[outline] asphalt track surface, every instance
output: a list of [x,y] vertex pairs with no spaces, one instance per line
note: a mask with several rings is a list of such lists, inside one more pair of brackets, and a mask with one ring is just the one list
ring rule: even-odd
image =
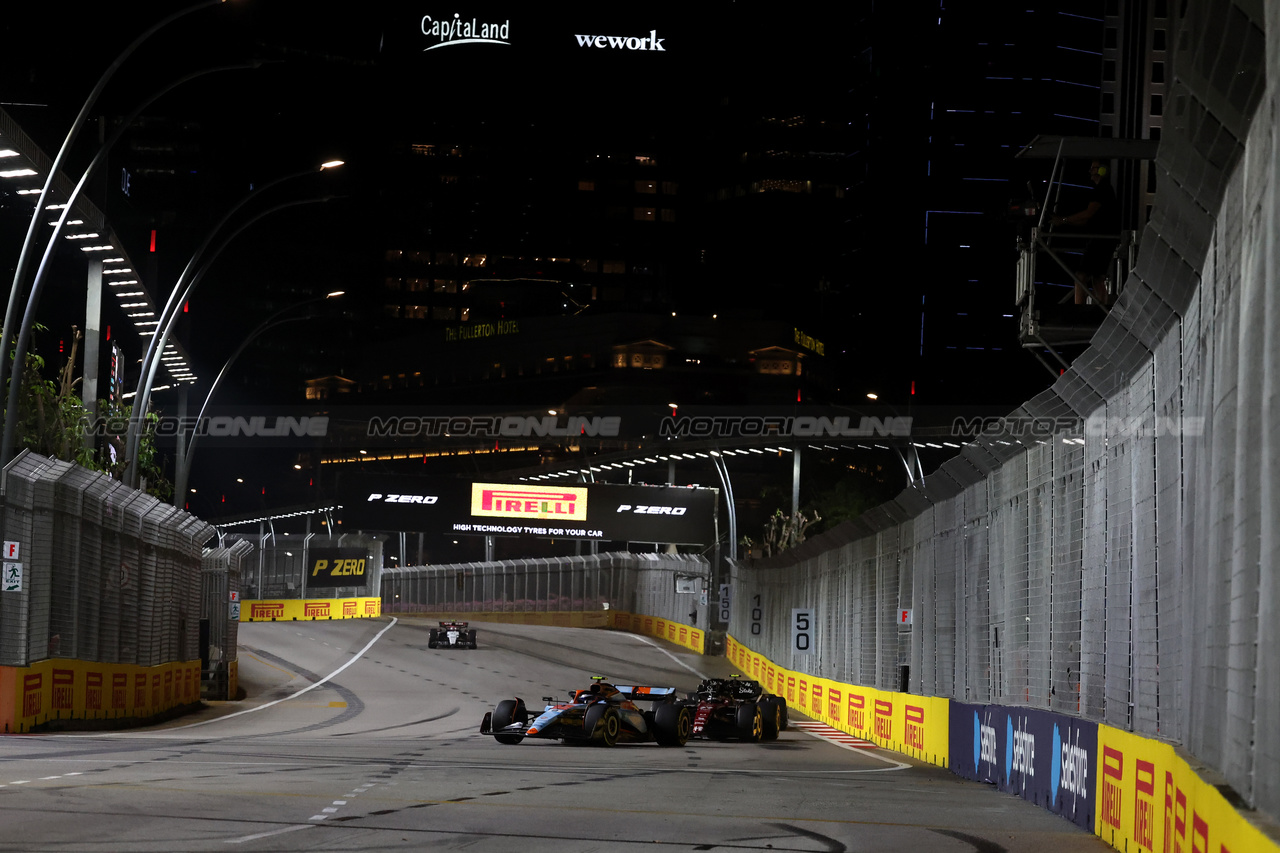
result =
[[764,745],[696,740],[676,749],[649,744],[591,748],[531,739],[510,747],[478,734],[481,717],[501,699],[519,695],[534,706],[603,675],[613,681],[692,689],[702,675],[730,675],[726,660],[700,657],[660,641],[621,632],[477,623],[479,650],[428,650],[426,620],[375,620],[244,624],[240,630],[240,677],[250,696],[241,702],[218,703],[162,726],[125,731],[25,735],[0,737],[0,851],[316,851],[320,850],[629,851],[955,851],[1098,851],[1110,849],[1102,841],[1030,803],[894,753],[839,744],[795,729]]

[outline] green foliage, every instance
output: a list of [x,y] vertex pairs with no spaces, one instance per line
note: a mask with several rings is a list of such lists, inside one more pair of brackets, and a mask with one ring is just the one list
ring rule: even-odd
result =
[[[75,463],[120,479],[125,467],[122,437],[102,437],[100,447],[95,447],[85,428],[93,417],[75,391],[82,379],[72,376],[82,332],[73,327],[72,351],[54,379],[47,378],[44,359],[29,349],[23,371],[23,392],[20,396],[17,414],[16,444],[39,454]],[[148,412],[146,428],[140,444],[139,471],[149,493],[166,501],[172,496],[173,486],[164,475],[162,459],[157,452],[153,436],[160,416],[154,412]],[[100,407],[104,416],[110,418],[129,418],[132,407],[124,406],[109,407],[103,400]],[[36,331],[45,331],[44,327],[37,326]]]

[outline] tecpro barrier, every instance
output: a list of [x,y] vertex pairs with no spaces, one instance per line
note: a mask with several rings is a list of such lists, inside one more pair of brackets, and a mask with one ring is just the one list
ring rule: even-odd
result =
[[201,661],[175,662],[152,667],[50,658],[25,667],[0,667],[0,729],[7,733],[20,733],[61,720],[141,722],[176,708],[200,702]]
[[247,601],[243,602],[240,611],[240,622],[273,621],[301,621],[345,619],[381,616],[381,598],[350,598],[346,599],[322,599]]
[[752,651],[731,636],[726,639],[726,656],[746,675],[760,682],[768,691],[785,697],[789,707],[840,730],[929,763],[946,767],[950,759],[949,738],[949,699],[921,696],[876,689],[818,677],[779,666],[764,656]]

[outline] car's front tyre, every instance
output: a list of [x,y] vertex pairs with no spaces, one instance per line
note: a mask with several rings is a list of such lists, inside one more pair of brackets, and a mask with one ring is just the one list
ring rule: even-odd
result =
[[491,723],[495,739],[500,743],[510,745],[519,744],[524,739],[523,735],[504,733],[499,733],[500,730],[516,722],[527,724],[527,712],[519,700],[508,699],[499,702],[491,718]]

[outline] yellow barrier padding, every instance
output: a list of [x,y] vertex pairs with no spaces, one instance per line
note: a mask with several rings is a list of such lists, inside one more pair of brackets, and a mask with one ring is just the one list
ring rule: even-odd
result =
[[201,690],[201,661],[174,662],[153,667],[100,663],[66,659],[53,659],[38,662],[27,667],[0,667],[0,728],[5,732],[24,732],[53,720],[74,720],[145,719],[173,708],[199,702]]
[[362,597],[341,599],[248,600],[241,603],[240,622],[269,621],[299,621],[362,618],[381,615],[381,599],[376,597]]
[[700,629],[677,622],[652,616],[610,611],[612,615],[610,627],[660,638],[689,649],[699,654],[705,654],[705,633]]
[[785,697],[790,708],[842,731],[935,765],[947,767],[949,752],[949,699],[899,693],[820,678],[783,668],[728,636],[726,640],[726,658],[737,666],[742,675],[759,681],[767,691]]
[[1251,851],[1280,851],[1280,846],[1246,820],[1211,783],[1205,782],[1171,745],[1099,724],[1098,729],[1098,771],[1096,779],[1097,808],[1095,833],[1117,850],[1140,851]]
[[705,654],[705,632],[697,628],[661,618],[613,610],[602,611],[573,611],[525,612],[459,612],[415,613],[406,615],[443,621],[452,620],[552,626],[561,627],[608,628],[633,632],[664,639],[700,654]]

